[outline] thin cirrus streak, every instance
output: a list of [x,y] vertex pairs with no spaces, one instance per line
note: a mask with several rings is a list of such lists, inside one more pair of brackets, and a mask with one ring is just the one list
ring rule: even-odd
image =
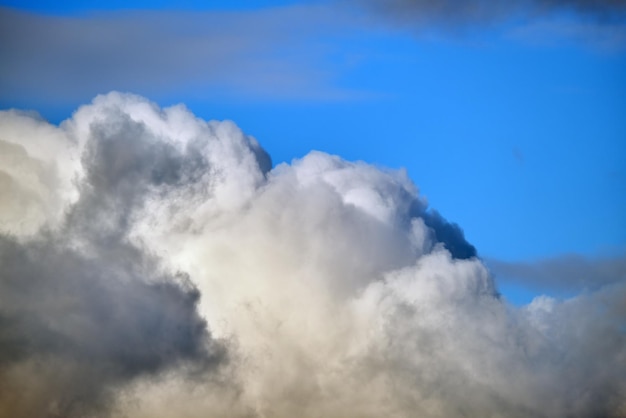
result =
[[276,417],[623,416],[626,411],[624,308],[626,289],[622,280],[562,302],[543,296],[522,308],[509,307],[498,295],[492,276],[460,229],[429,208],[405,172],[386,170],[318,152],[273,168],[270,158],[255,139],[242,133],[232,122],[201,121],[181,105],[163,109],[136,95],[109,93],[82,107],[60,126],[53,126],[29,113],[10,111],[0,113],[0,383],[0,416],[254,417]]

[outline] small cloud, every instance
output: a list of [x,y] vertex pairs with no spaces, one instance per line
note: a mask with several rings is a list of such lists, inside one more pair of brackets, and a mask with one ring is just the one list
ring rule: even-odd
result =
[[490,2],[479,0],[445,0],[436,2],[423,0],[370,0],[362,1],[352,0],[351,4],[365,9],[370,15],[371,22],[382,22],[394,27],[408,29],[421,36],[434,32],[439,32],[450,35],[465,35],[486,29],[495,29],[510,39],[542,45],[566,42],[582,43],[593,48],[610,51],[623,50],[626,46],[626,2],[607,0],[600,1],[584,0],[580,1],[564,0],[551,1],[547,0],[516,0],[504,2]]
[[486,258],[486,263],[495,276],[497,281],[516,284],[532,289],[536,292],[559,293],[575,294],[580,292],[595,291],[611,284],[626,282],[626,254],[600,257],[589,257],[578,254],[568,254],[555,257],[537,260],[512,262],[491,258]]
[[513,0],[505,2],[488,2],[481,0],[445,0],[434,2],[426,0],[366,0],[364,1],[353,1],[353,4],[368,8],[383,17],[399,23],[418,25],[422,24],[455,27],[466,25],[495,23],[523,17],[532,19],[565,13],[572,13],[587,19],[592,19],[603,22],[626,18],[626,3],[620,1],[608,0],[595,1],[591,0]]

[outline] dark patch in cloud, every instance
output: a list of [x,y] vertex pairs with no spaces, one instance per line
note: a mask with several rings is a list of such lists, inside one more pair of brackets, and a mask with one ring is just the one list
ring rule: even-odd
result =
[[425,224],[433,230],[436,242],[443,243],[444,247],[450,252],[454,259],[468,259],[477,256],[476,248],[466,240],[462,229],[455,223],[449,222],[444,218],[434,209],[424,213],[423,217]]
[[108,414],[113,409],[116,392],[136,378],[153,376],[167,369],[187,363],[198,371],[219,365],[225,358],[223,348],[211,340],[205,321],[198,315],[196,308],[200,294],[184,274],[176,276],[158,272],[151,261],[139,257],[138,249],[128,248],[135,260],[116,263],[104,257],[88,257],[67,247],[55,237],[48,237],[22,245],[10,237],[0,235],[0,382],[3,388],[0,398],[1,416],[23,417],[30,416],[78,417]]
[[463,229],[459,225],[444,218],[437,210],[430,208],[421,200],[417,199],[411,202],[410,215],[411,218],[421,218],[426,226],[431,230],[433,243],[442,244],[445,249],[448,250],[453,258],[463,260],[472,258],[478,255],[476,248],[470,242],[466,240]]
[[65,417],[108,416],[115,411],[117,394],[136,379],[153,377],[166,370],[174,369],[194,374],[207,372],[226,362],[226,346],[212,338],[205,321],[198,313],[199,291],[185,273],[171,273],[163,269],[159,259],[129,241],[128,236],[133,219],[145,203],[147,193],[157,187],[167,192],[167,186],[191,182],[208,167],[192,146],[185,155],[173,147],[148,135],[143,125],[120,113],[108,119],[108,124],[92,124],[90,132],[91,138],[83,155],[85,176],[79,187],[80,199],[68,209],[64,224],[59,230],[43,231],[33,237],[20,241],[8,235],[0,234],[0,391],[0,417],[27,417],[36,416]]
[[594,291],[613,284],[626,282],[626,255],[594,258],[576,254],[570,254],[561,256],[526,262],[510,262],[487,257],[486,262],[498,281],[513,282],[531,288],[539,292],[565,292],[569,294],[575,294],[588,291]]
[[[127,115],[121,114],[108,117],[106,124],[92,124],[90,128],[92,139],[88,143],[82,158],[86,171],[86,177],[81,187],[81,199],[71,210],[68,217],[68,227],[74,230],[82,236],[87,236],[93,241],[102,240],[116,242],[126,235],[136,213],[146,201],[146,194],[155,188],[160,187],[163,193],[167,193],[168,188],[186,183],[192,183],[208,170],[207,162],[200,155],[197,149],[189,147],[186,155],[178,151],[169,143],[154,140],[142,124],[132,121]],[[92,222],[94,216],[107,220],[104,225]],[[101,252],[107,248],[99,248]]]

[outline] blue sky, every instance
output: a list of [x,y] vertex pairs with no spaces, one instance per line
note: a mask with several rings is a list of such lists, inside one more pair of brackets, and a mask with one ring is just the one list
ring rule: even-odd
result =
[[[2,20],[6,29],[0,32],[0,108],[33,108],[55,123],[67,118],[78,105],[112,89],[139,93],[163,105],[183,102],[196,114],[207,119],[231,119],[261,142],[277,164],[300,157],[314,149],[392,168],[405,168],[434,208],[461,226],[482,257],[500,261],[532,264],[545,259],[561,260],[569,254],[598,261],[623,257],[626,246],[626,31],[623,9],[602,14],[594,11],[557,9],[545,13],[450,17],[432,11],[413,19],[413,9],[401,17],[375,7],[356,7],[356,2],[284,1],[151,2],[130,1],[86,2],[3,1]],[[504,281],[499,283],[506,297],[516,302],[526,302],[545,288]],[[556,296],[568,295],[566,288],[551,290]]]

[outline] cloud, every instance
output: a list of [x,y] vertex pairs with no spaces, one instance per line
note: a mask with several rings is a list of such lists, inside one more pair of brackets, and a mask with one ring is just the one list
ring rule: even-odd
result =
[[78,155],[72,141],[59,129],[44,122],[35,114],[12,111],[0,112],[0,125],[2,129],[0,136],[0,189],[5,198],[4,204],[0,205],[0,229],[16,234],[32,234],[44,223],[60,221],[66,202],[77,200],[78,192],[71,181],[76,171]]
[[[470,27],[478,28],[509,21],[514,22],[503,30],[505,38],[532,43],[553,43],[568,40],[608,50],[619,50],[625,45],[626,33],[624,22],[626,12],[622,2],[567,2],[563,1],[489,2],[474,0],[433,2],[421,1],[386,1],[371,0],[305,4],[246,11],[212,11],[146,10],[105,11],[67,16],[37,14],[9,8],[0,8],[0,60],[6,64],[0,67],[0,91],[7,100],[18,98],[49,105],[52,97],[67,103],[81,102],[101,92],[113,89],[135,91],[162,97],[183,92],[188,97],[203,98],[207,96],[232,99],[312,100],[333,101],[380,97],[379,93],[357,86],[346,87],[342,82],[354,67],[354,61],[346,57],[346,45],[354,45],[354,39],[382,39],[397,27],[414,29],[420,36],[432,29],[449,34]],[[579,19],[556,19],[559,10],[574,10]]]
[[616,52],[623,51],[626,46],[626,24],[622,21],[613,22],[595,21],[575,21],[563,19],[539,19],[509,30],[506,36],[511,39],[535,45],[575,44],[590,46],[597,50],[607,52]]
[[[3,417],[50,416],[76,417],[109,415],[117,406],[116,397],[137,379],[154,377],[171,369],[189,369],[189,373],[203,373],[226,362],[224,343],[213,340],[197,309],[200,293],[186,273],[171,273],[139,243],[135,245],[128,240],[131,222],[152,188],[190,181],[197,171],[204,168],[193,155],[180,155],[171,145],[151,141],[140,125],[130,123],[126,115],[113,109],[103,110],[107,123],[91,122],[88,132],[82,132],[80,122],[56,128],[39,119],[11,111],[2,114],[2,143],[6,150],[0,172],[12,188],[3,189],[1,209],[3,230],[0,236],[0,377],[3,389],[0,402]],[[74,173],[62,181],[62,169],[70,156],[81,155],[81,164],[74,166]],[[19,203],[24,222],[13,228],[16,217],[15,200]],[[59,202],[60,191],[73,188],[79,198],[66,193],[67,202]],[[46,156],[42,148],[57,149]],[[47,217],[46,209],[56,215]]]
[[358,97],[364,93],[341,88],[335,82],[342,69],[328,60],[328,45],[313,40],[314,35],[338,33],[344,27],[330,9],[313,6],[293,6],[253,11],[131,11],[105,12],[74,16],[41,15],[7,8],[0,8],[0,59],[7,64],[0,69],[0,89],[5,97],[29,97],[41,100],[46,97],[62,97],[71,102],[89,98],[102,91],[117,89],[164,94],[183,91],[196,95],[199,88],[219,96],[253,98],[339,100]]
[[196,307],[200,294],[185,275],[176,277],[155,271],[134,247],[115,249],[127,254],[124,260],[111,260],[104,256],[88,257],[78,251],[67,249],[53,237],[23,244],[3,235],[0,239],[0,348],[0,377],[3,389],[0,399],[3,417],[49,416],[78,417],[106,414],[114,407],[114,394],[136,378],[155,376],[166,369],[186,364],[199,370],[217,365],[224,360],[222,348],[211,340],[204,321],[198,315]]
[[529,0],[505,1],[459,0],[430,1],[416,0],[349,0],[348,3],[365,11],[371,25],[377,26],[382,23],[388,27],[408,29],[420,36],[436,33],[447,35],[465,36],[495,29],[507,39],[534,45],[555,45],[570,44],[587,46],[595,50],[608,51],[622,51],[626,46],[626,3],[620,0]]
[[[137,417],[325,417],[572,416],[621,416],[625,409],[626,288],[623,281],[611,282],[563,302],[542,296],[523,308],[512,307],[499,297],[492,275],[459,228],[429,207],[404,171],[387,170],[318,152],[272,169],[270,158],[255,139],[242,133],[232,122],[201,121],[181,105],[163,109],[141,97],[111,92],[82,107],[57,127],[28,114],[12,111],[1,114],[0,137],[17,158],[2,160],[2,170],[13,197],[25,194],[23,212],[39,214],[26,219],[24,227],[12,227],[17,213],[4,207],[13,204],[0,195],[3,234],[0,240],[0,386],[11,389],[0,397],[0,409],[13,417],[38,415],[87,416],[123,415]],[[54,182],[39,186],[41,166]],[[43,146],[59,146],[57,153],[40,152]],[[68,190],[62,199],[49,190]]]
[[447,0],[436,2],[432,2],[424,0],[365,0],[354,2],[366,7],[370,7],[382,14],[401,22],[426,24],[431,23],[450,24],[485,23],[505,20],[517,17],[532,17],[543,16],[565,12],[573,12],[585,17],[601,20],[607,20],[623,18],[626,13],[626,4],[620,0],[541,0],[497,2],[478,0]]
[[626,255],[592,258],[574,254],[556,257],[526,262],[510,262],[494,259],[486,259],[489,267],[499,280],[520,284],[540,292],[557,292],[578,293],[587,291],[596,291],[604,287],[618,283],[626,282]]

